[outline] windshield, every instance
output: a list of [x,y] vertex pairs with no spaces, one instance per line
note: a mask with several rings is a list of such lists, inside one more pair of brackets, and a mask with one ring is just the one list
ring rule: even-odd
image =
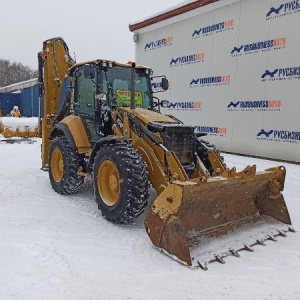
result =
[[[118,66],[114,66],[113,68],[108,68],[104,77],[103,82],[103,86],[104,92],[108,95],[109,99],[109,103],[115,103],[119,106],[126,107],[130,107],[131,95],[131,68]],[[148,109],[150,106],[151,95],[150,90],[149,76],[145,74],[145,70],[137,70],[135,77],[135,106],[138,107]]]

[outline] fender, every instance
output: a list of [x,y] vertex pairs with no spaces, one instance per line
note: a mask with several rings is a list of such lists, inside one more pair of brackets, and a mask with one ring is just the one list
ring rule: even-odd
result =
[[62,135],[66,136],[69,141],[71,146],[74,148],[76,148],[76,145],[73,137],[70,130],[67,125],[62,123],[58,123],[54,128],[50,134],[49,137],[50,140],[52,140],[56,137]]
[[90,157],[88,164],[88,170],[92,171],[92,165],[93,167],[95,157],[102,146],[106,144],[112,144],[120,142],[124,142],[124,141],[128,143],[132,140],[124,136],[109,136],[100,139],[94,144]]
[[76,116],[68,116],[61,121],[61,122],[56,125],[51,133],[50,132],[49,139],[51,140],[56,136],[57,136],[62,132],[68,139],[73,147],[77,149],[80,154],[86,153],[90,151],[91,149],[91,145],[83,123],[80,117]]

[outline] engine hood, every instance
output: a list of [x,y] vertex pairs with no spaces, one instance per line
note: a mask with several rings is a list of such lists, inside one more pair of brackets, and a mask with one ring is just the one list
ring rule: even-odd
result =
[[147,125],[151,122],[165,123],[174,124],[178,124],[178,122],[170,117],[166,115],[153,111],[141,108],[137,108],[133,109],[127,108],[122,107],[121,110],[124,112],[130,113],[134,115],[136,117],[142,122],[146,125]]

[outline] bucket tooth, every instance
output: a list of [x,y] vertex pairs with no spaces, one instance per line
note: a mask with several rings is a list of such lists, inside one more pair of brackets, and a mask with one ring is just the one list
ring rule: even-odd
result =
[[232,249],[229,250],[229,251],[232,255],[236,257],[240,257],[239,253],[236,251]]
[[205,263],[202,263],[198,261],[197,262],[198,265],[202,270],[207,271],[208,269]]
[[263,240],[259,240],[258,238],[257,243],[258,244],[263,246],[267,246],[266,245]]
[[274,236],[268,235],[267,238],[268,239],[272,241],[277,242],[277,240]]
[[225,262],[221,256],[217,255],[215,255],[215,260],[220,263],[223,264],[225,264]]
[[287,236],[283,231],[279,230],[278,229],[278,234],[283,237],[287,237]]
[[244,249],[250,252],[254,252],[253,247],[252,249],[249,245],[245,244],[244,247]]
[[294,228],[290,227],[287,229],[291,232],[295,233],[296,231]]

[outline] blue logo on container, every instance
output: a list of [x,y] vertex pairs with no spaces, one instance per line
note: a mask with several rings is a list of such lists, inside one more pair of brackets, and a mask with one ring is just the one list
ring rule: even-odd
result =
[[231,50],[231,54],[240,53],[241,51],[244,47],[243,45],[239,47],[234,47],[232,51]]
[[204,36],[212,35],[213,33],[217,33],[222,32],[233,29],[234,27],[234,20],[228,20],[222,22],[198,29],[194,30],[192,37],[193,39],[198,38]]
[[151,42],[145,44],[144,50],[146,51],[153,50],[167,46],[172,45],[173,37],[169,36],[170,37],[163,38],[155,41],[151,41]]
[[286,37],[283,37],[279,38],[275,38],[277,39],[263,41],[234,47],[231,52],[231,57],[235,57],[240,56],[244,54],[254,54],[256,53],[269,51],[273,49],[274,50],[279,50],[285,48],[287,42],[287,38]]
[[226,137],[228,129],[226,128],[215,127],[207,126],[195,126],[195,132],[207,133],[209,135],[215,136],[219,136]]
[[263,129],[261,129],[261,130],[257,135],[257,137],[259,137],[263,136],[267,138],[271,137],[269,136],[275,131],[273,130],[268,131],[268,132]]
[[237,108],[240,103],[239,101],[235,103],[234,102],[230,102],[230,103],[227,107],[228,109],[233,108]]
[[204,60],[204,53],[196,53],[198,54],[194,54],[178,57],[174,59],[174,58],[171,59],[170,64],[171,67],[176,66],[190,64],[194,63],[203,62]]
[[230,83],[230,75],[225,75],[221,76],[216,76],[212,77],[200,78],[192,79],[190,83],[190,87],[201,87],[215,85],[213,86],[222,85],[229,85]]
[[300,139],[300,132],[284,130],[277,130],[273,129],[269,130],[261,129],[257,134],[256,136],[258,140],[267,141],[279,142],[290,143],[299,143]]
[[281,11],[284,6],[284,4],[280,5],[278,8],[272,7],[271,7],[269,11],[266,15],[267,19],[270,15],[274,14],[276,15],[280,14]]
[[261,79],[265,79],[266,77],[273,78],[274,78],[277,73],[278,73],[278,69],[276,69],[273,71],[266,70],[265,72],[261,77]]
[[298,13],[300,10],[300,1],[298,0],[294,1],[286,2],[277,7],[271,7],[268,12],[267,11],[266,18],[267,20],[285,16],[294,13]]
[[242,100],[244,101],[239,101],[235,102],[231,101],[228,105],[227,107],[227,111],[280,111],[281,109],[282,102],[279,100]]
[[202,107],[203,103],[199,101],[194,101],[196,102],[178,102],[170,103],[169,108],[171,110],[196,110],[198,111],[202,109]]
[[279,68],[280,69],[271,70],[267,70],[263,73],[261,77],[261,81],[268,81],[283,80],[287,80],[300,79],[300,65],[299,67]]

